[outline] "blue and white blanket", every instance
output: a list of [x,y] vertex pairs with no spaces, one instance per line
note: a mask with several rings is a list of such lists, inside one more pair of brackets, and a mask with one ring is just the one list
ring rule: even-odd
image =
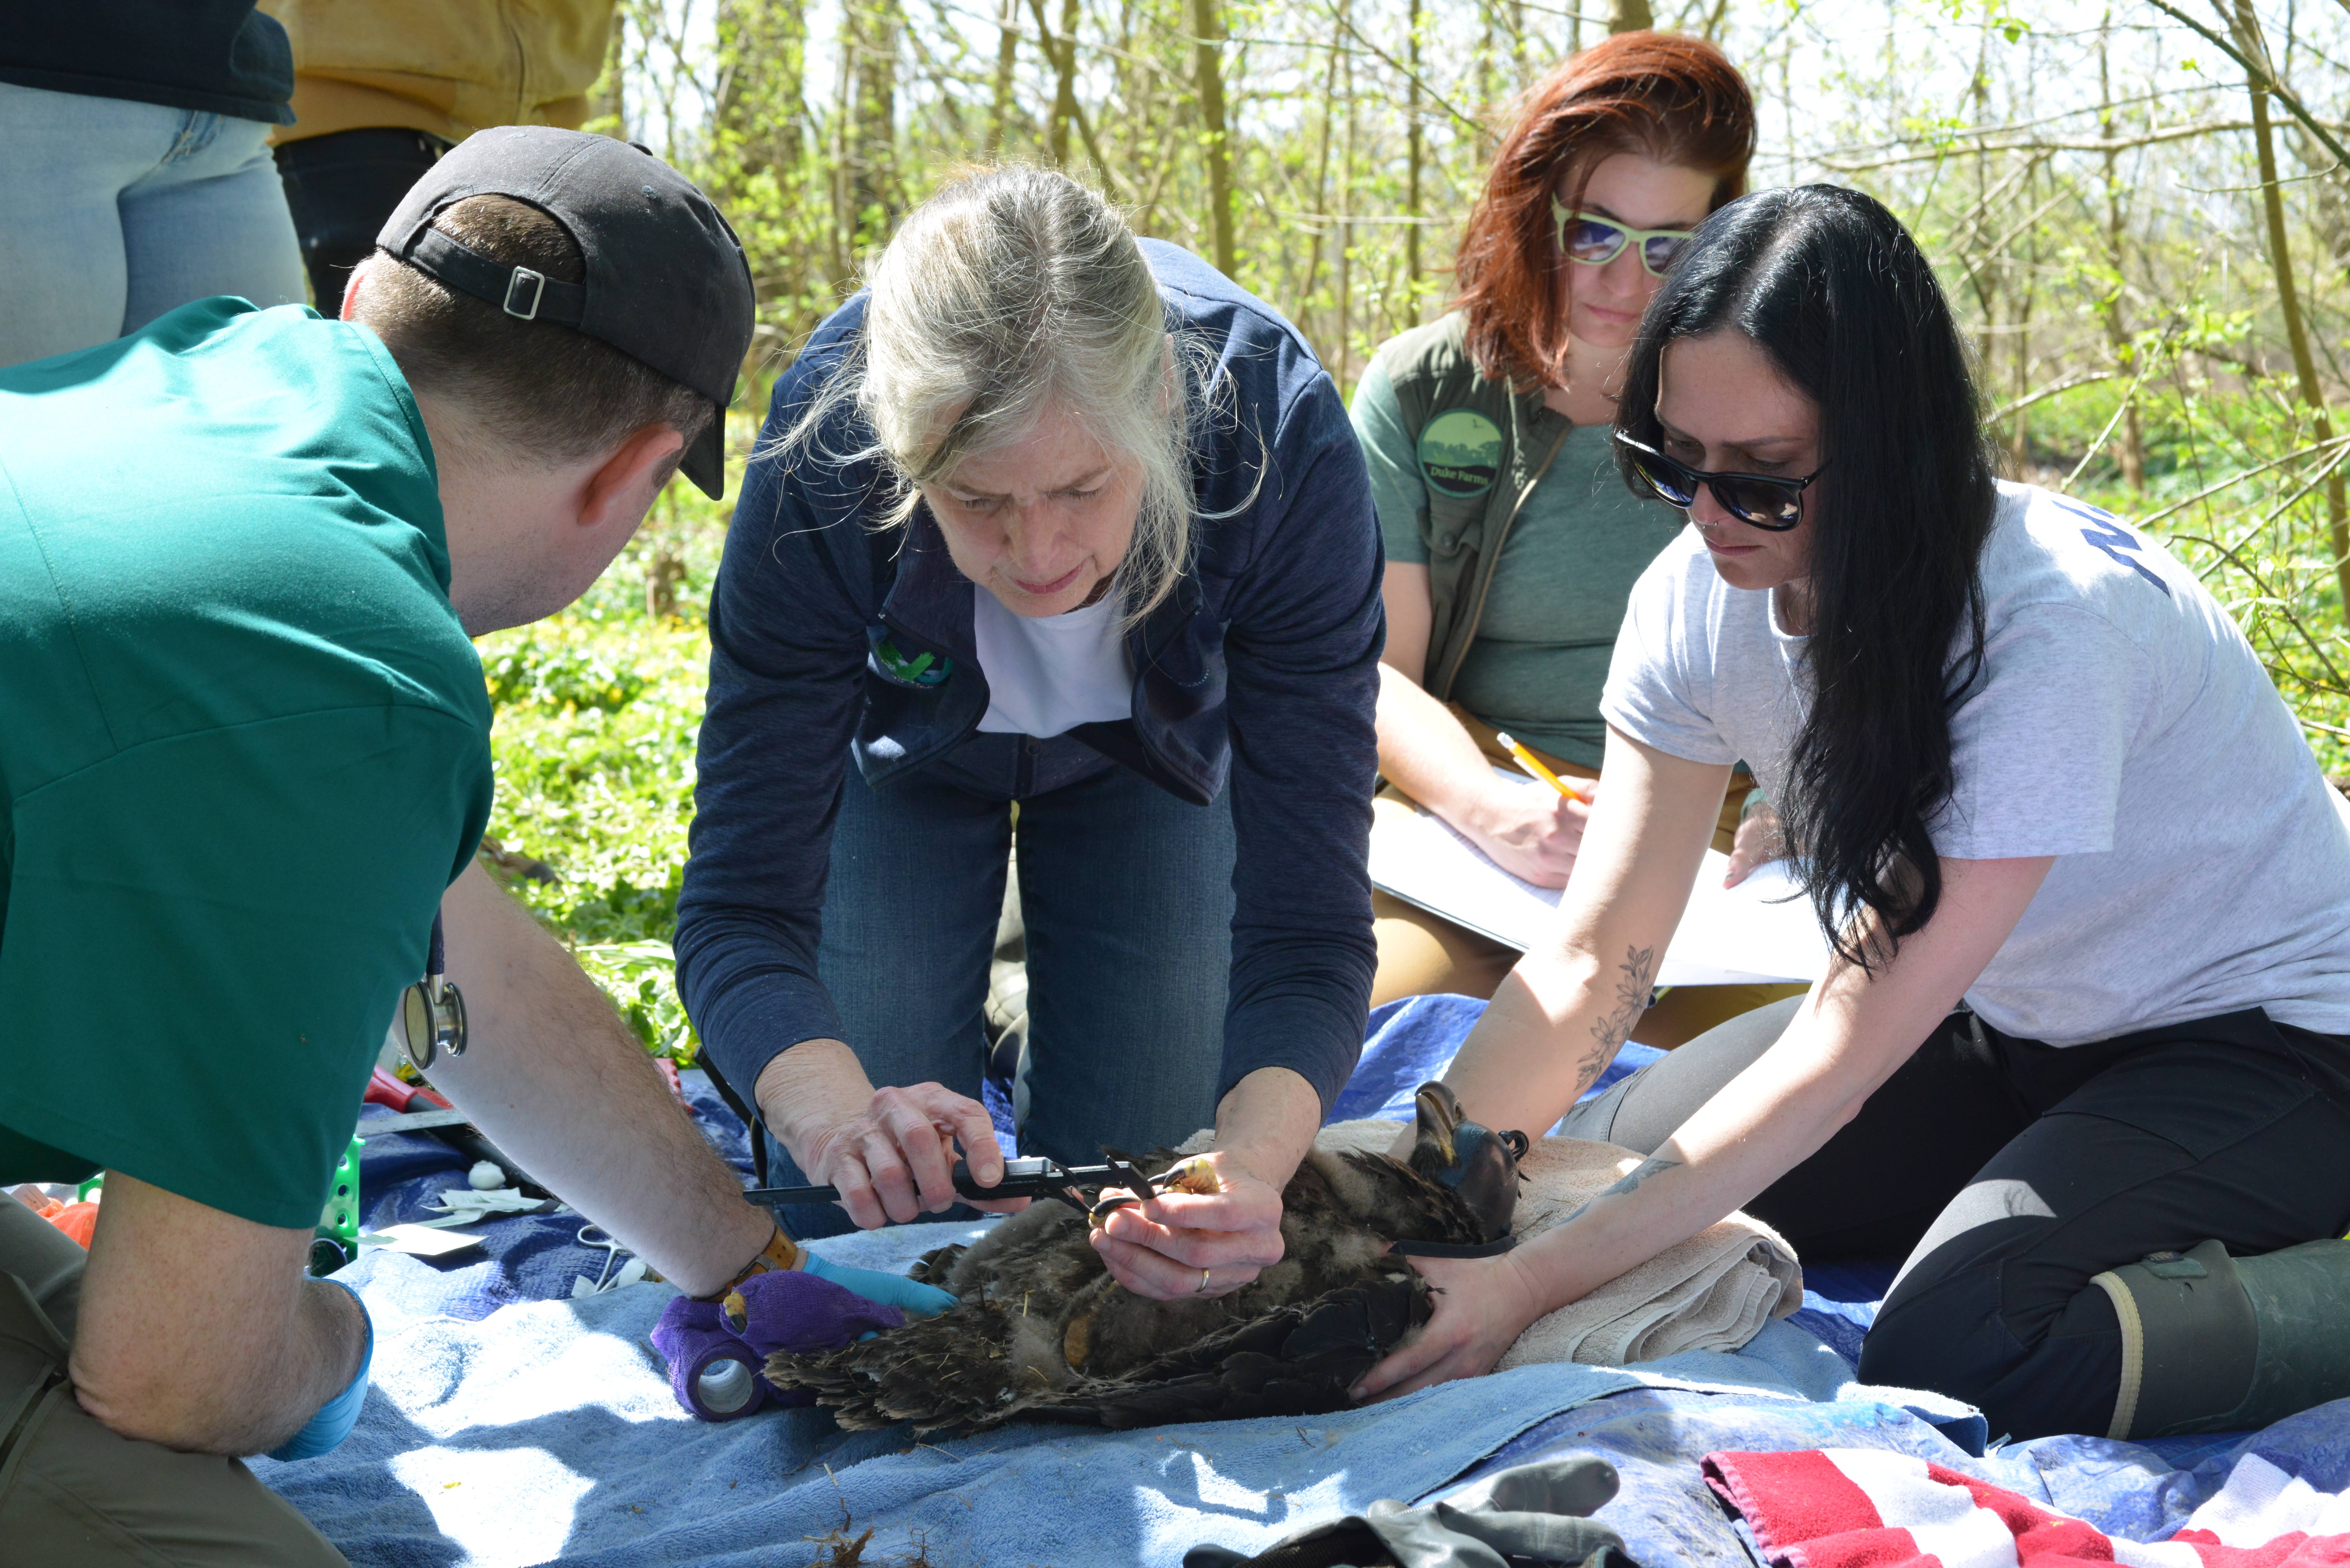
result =
[[[745,1421],[706,1426],[679,1409],[647,1337],[671,1291],[653,1283],[571,1300],[572,1280],[597,1275],[606,1254],[576,1245],[576,1215],[494,1221],[487,1251],[434,1264],[377,1251],[343,1273],[368,1300],[379,1328],[373,1387],[357,1431],[330,1456],[255,1468],[359,1565],[765,1564],[824,1562],[870,1530],[863,1563],[1170,1565],[1202,1542],[1250,1550],[1384,1497],[1416,1501],[1467,1488],[1491,1470],[1552,1452],[1599,1453],[1617,1466],[1624,1490],[1601,1511],[1644,1563],[1746,1563],[1749,1555],[1699,1476],[1698,1459],[1714,1449],[1880,1448],[1962,1468],[2126,1537],[2158,1539],[2217,1490],[2239,1449],[2332,1490],[2350,1478],[2350,1402],[2312,1412],[2251,1438],[2183,1439],[2148,1448],[2075,1437],[1994,1449],[1985,1459],[1981,1416],[1945,1399],[1856,1385],[1849,1360],[1890,1270],[1811,1271],[1804,1312],[1772,1324],[1738,1355],[1700,1353],[1630,1368],[1536,1366],[1323,1418],[1204,1424],[1119,1434],[1023,1426],[970,1439],[918,1443],[907,1430],[844,1434],[819,1410],[769,1411]],[[1445,1061],[1482,1004],[1430,997],[1383,1009],[1337,1116],[1409,1115],[1409,1090]],[[458,1159],[426,1140],[395,1137],[371,1144],[362,1188],[369,1228],[421,1217],[432,1194],[463,1181]],[[820,1242],[839,1262],[899,1269],[928,1248],[974,1235],[975,1227],[930,1224]],[[748,1140],[697,1074],[688,1095],[715,1147],[747,1169]]]

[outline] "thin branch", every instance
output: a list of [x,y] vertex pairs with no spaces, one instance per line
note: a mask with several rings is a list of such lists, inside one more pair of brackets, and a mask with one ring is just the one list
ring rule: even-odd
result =
[[1465,128],[1481,136],[1489,129],[1484,123],[1457,109],[1429,82],[1382,49],[1357,27],[1349,15],[1341,19],[1341,25],[1369,52],[1409,81],[1417,81],[1432,102]]
[[[2090,114],[2098,114],[2147,102],[2167,102],[2195,92],[2233,92],[2233,84],[2207,82],[2139,95],[2106,103],[2088,104],[2027,119],[1966,128],[1956,134],[1970,136],[1984,136],[2013,134]],[[1828,150],[1823,156],[1855,155],[1866,150],[1901,146],[1913,138],[1897,137],[1884,140],[1852,143]]]
[[1991,155],[2017,152],[2083,151],[2087,152],[2123,151],[2214,134],[2250,130],[2250,120],[2220,119],[2168,128],[2113,140],[2085,139],[2030,139],[1983,145],[1935,148],[1866,161],[1822,157],[1820,166],[1840,172],[1857,172],[1929,161],[1947,155]]
[[2230,42],[2164,0],[2147,0],[2152,5],[2212,44],[2247,72],[2255,83],[2276,99],[2278,102],[2334,156],[2338,167],[2350,169],[2350,154],[2303,104],[2297,96],[2282,85],[2264,65],[2255,65]]
[[2350,442],[2350,435],[2345,435],[2303,448],[2239,472],[2139,520],[2139,526],[2146,527],[2260,474]]
[[1997,422],[2050,399],[2084,386],[2117,379],[2123,372],[2117,369],[2106,369],[2073,376],[2049,384],[2025,396],[1994,409],[1987,418],[1987,422]]
[[[2264,595],[2277,614],[2293,628],[2339,689],[2350,684],[2324,650],[2319,639],[2303,626],[2289,604],[2282,597],[2272,593]],[[2264,586],[2259,574],[2233,550],[2217,541],[2198,535],[2173,535],[2174,539],[2204,545],[2221,554],[2256,586]]]

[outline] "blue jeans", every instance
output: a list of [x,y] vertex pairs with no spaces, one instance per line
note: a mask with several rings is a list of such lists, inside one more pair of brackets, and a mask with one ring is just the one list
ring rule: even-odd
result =
[[[875,792],[850,765],[833,836],[818,963],[850,1045],[876,1086],[932,1081],[977,1100],[987,1051],[982,1013],[1014,832],[1010,803],[1018,801],[1017,857],[1029,974],[1029,1116],[1020,1130],[1021,1151],[1070,1163],[1097,1163],[1104,1145],[1138,1152],[1179,1142],[1213,1122],[1229,984],[1233,836],[1228,794],[1205,808],[1185,803],[1073,741],[981,734],[934,764]],[[792,1212],[794,1233],[813,1238],[851,1229],[843,1210],[810,1204]],[[769,1181],[790,1186],[809,1180],[769,1136]]]
[[0,367],[109,342],[190,301],[226,293],[264,306],[302,302],[308,296],[298,246],[263,122],[118,99],[56,92],[0,82]]

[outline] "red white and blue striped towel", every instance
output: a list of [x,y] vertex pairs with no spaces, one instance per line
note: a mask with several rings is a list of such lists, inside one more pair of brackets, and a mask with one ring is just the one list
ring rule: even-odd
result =
[[2350,1568],[2350,1493],[2323,1493],[2255,1454],[2239,1459],[2224,1486],[2166,1542],[2144,1543],[2107,1536],[2087,1523],[1944,1466],[1899,1453],[1860,1449],[1812,1449],[1788,1453],[1716,1451],[1702,1461],[1705,1480],[1726,1507],[1741,1519],[1771,1568],[2069,1568],[2117,1563],[2131,1568]]

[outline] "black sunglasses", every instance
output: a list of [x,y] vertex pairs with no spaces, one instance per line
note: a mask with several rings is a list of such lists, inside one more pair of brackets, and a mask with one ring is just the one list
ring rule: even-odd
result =
[[1669,504],[1685,511],[1693,506],[1700,485],[1709,488],[1723,509],[1742,522],[1767,531],[1788,531],[1802,522],[1803,493],[1825,471],[1826,464],[1800,479],[1733,472],[1712,472],[1695,470],[1619,431],[1613,438],[1632,453],[1633,467],[1653,493]]

